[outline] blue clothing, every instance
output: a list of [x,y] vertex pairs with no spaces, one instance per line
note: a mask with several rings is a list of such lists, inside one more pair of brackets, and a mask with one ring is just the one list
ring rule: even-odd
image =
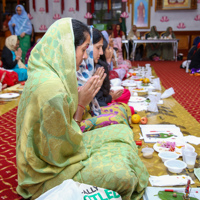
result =
[[[18,81],[23,81],[27,80],[28,76],[27,75],[27,69],[21,68],[19,68],[18,63],[12,70],[16,72],[18,75]],[[11,51],[13,55],[13,60],[15,60],[16,56],[14,51]],[[25,66],[28,67],[27,63]]]
[[[25,32],[27,35],[31,35],[32,33],[32,25],[28,17],[27,13],[22,5],[17,5],[15,9],[16,13],[17,7],[20,7],[22,11],[20,15],[17,14],[13,15],[11,19],[8,24],[10,30],[13,36],[14,35],[20,36],[21,34],[21,33]],[[12,25],[14,23],[15,25],[14,30],[15,28],[15,33],[14,33]]]

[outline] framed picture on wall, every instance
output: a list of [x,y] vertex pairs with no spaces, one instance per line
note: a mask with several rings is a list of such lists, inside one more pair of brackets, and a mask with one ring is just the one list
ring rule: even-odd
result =
[[150,27],[150,8],[151,0],[133,0],[132,7],[132,24],[136,25],[138,29],[149,29]]
[[155,10],[175,10],[192,9],[197,9],[197,1],[195,0],[156,0],[155,3]]

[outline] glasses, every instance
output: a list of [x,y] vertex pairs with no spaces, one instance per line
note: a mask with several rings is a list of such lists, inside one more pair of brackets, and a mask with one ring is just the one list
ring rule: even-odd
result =
[[16,10],[20,12],[22,11],[20,10]]

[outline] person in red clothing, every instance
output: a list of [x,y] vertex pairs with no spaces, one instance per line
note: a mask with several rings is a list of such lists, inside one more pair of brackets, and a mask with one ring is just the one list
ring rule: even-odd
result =
[[120,24],[117,24],[114,29],[112,34],[112,38],[117,38],[118,37],[122,38],[123,35],[124,37],[124,33],[121,29]]

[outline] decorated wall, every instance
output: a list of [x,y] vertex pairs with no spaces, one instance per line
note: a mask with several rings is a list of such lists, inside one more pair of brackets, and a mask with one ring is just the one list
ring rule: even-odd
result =
[[[84,17],[86,13],[87,9],[87,2],[86,4],[84,0],[79,0],[79,11],[76,10],[77,6],[76,1],[74,0],[63,0],[65,1],[59,0],[48,0],[48,11],[47,13],[46,9],[47,5],[46,3],[47,1],[41,0],[34,0],[29,0],[30,10],[30,17],[31,21],[34,26],[35,32],[45,32],[51,24],[55,22],[57,20],[64,17],[71,17],[79,20],[85,23],[87,23],[87,19],[85,18]],[[35,5],[34,2],[34,1],[35,1]]]
[[[40,0],[30,0],[29,5],[30,3],[30,8],[31,20],[34,26],[36,32],[45,32],[51,24],[60,18],[65,17],[71,17],[79,20],[87,24],[87,19],[84,17],[87,12],[87,1],[89,2],[89,0],[47,0],[49,1]],[[200,31],[200,0],[197,0],[197,10],[180,10],[158,11],[155,12],[155,0],[152,0],[152,5],[150,8],[150,27],[156,24],[158,31],[165,31],[168,26],[172,26],[175,31],[188,31],[195,30]],[[126,22],[127,30],[130,30],[132,19],[131,21],[132,16],[131,11],[132,13],[132,5],[130,5],[130,10],[126,6],[126,12],[123,17],[127,17]],[[79,2],[79,11],[76,10],[77,2]],[[46,6],[46,2],[48,2],[48,11],[47,13]],[[150,29],[139,29],[142,31],[147,31]],[[32,4],[35,1],[35,5]],[[127,1],[123,0],[121,1]]]
[[[195,10],[171,10],[167,11],[162,10],[158,11],[155,12],[155,0],[152,0],[152,5],[150,9],[151,16],[150,17],[150,27],[156,24],[158,31],[165,31],[168,26],[172,27],[174,31],[192,31],[192,30],[196,31],[200,31],[200,0],[197,0],[197,9]],[[129,16],[126,20],[127,30],[130,30],[131,27],[132,7],[130,13],[128,13],[128,8],[126,9]],[[139,29],[142,31],[147,31],[151,29],[149,29]]]

